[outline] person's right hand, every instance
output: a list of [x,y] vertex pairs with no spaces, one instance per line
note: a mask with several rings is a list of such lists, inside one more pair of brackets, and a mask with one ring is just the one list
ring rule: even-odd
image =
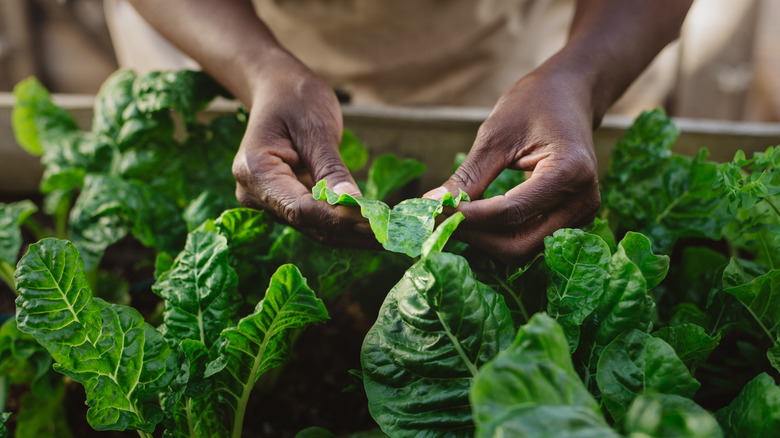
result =
[[356,209],[315,201],[311,192],[312,185],[323,178],[333,192],[361,196],[360,192],[339,154],[338,147],[342,136],[343,124],[340,107],[334,92],[305,66],[291,56],[282,53],[272,62],[268,62],[252,86],[250,114],[247,129],[233,164],[233,172],[237,182],[237,198],[243,205],[269,212],[278,220],[293,227],[322,243],[336,246],[373,247],[377,245],[365,220]]

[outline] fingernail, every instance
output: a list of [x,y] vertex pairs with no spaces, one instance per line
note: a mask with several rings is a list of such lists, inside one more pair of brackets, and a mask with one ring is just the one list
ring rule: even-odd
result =
[[337,184],[333,187],[333,192],[339,195],[348,194],[354,196],[360,196],[360,192],[358,188],[353,184],[349,182],[344,181]]
[[432,199],[438,201],[440,201],[446,193],[448,193],[447,189],[443,187],[439,187],[437,188],[429,191],[422,196],[423,198],[427,198]]

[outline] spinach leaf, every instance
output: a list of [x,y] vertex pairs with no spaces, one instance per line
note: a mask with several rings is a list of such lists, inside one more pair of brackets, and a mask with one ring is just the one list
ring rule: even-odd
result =
[[85,276],[83,263],[75,247],[70,242],[47,238],[33,245],[17,266],[16,282],[20,295],[17,301],[17,321],[20,330],[31,334],[49,351],[56,362],[55,369],[85,386],[89,408],[87,419],[95,430],[124,430],[128,428],[151,432],[163,416],[159,406],[148,401],[159,391],[167,386],[174,374],[174,356],[170,354],[170,348],[160,333],[144,322],[138,312],[131,308],[106,303],[102,300],[93,298]]
[[716,417],[726,436],[750,437],[773,436],[780,430],[780,387],[774,383],[774,379],[765,373],[761,373],[747,384],[732,403],[716,412]]
[[547,286],[548,313],[562,325],[569,341],[570,349],[574,352],[579,341],[580,327],[586,318],[596,309],[608,278],[608,269],[610,261],[610,249],[600,237],[586,233],[577,229],[562,229],[545,238],[544,258],[550,273],[550,279]]
[[572,363],[567,339],[561,326],[545,314],[536,314],[519,331],[512,345],[482,367],[474,380],[470,395],[479,437],[509,436],[518,437],[567,436],[594,436],[615,437],[619,436],[608,426],[601,413],[598,404],[585,387],[576,372]]
[[185,249],[177,256],[171,269],[162,274],[153,287],[153,291],[165,300],[164,322],[166,338],[176,343],[186,339],[198,340],[209,349],[217,340],[222,330],[230,326],[239,305],[237,290],[238,277],[234,269],[229,266],[229,250],[226,238],[216,233],[207,231],[194,231],[188,235]]
[[723,432],[714,416],[690,399],[676,395],[668,394],[651,394],[638,396],[629,408],[624,421],[624,428],[630,437],[668,437],[693,438],[719,438],[723,436]]
[[236,326],[223,330],[218,341],[219,357],[210,363],[206,371],[206,377],[214,375],[217,380],[217,389],[233,413],[232,436],[240,436],[248,397],[258,378],[267,371],[280,365],[286,361],[290,350],[292,333],[310,324],[325,321],[328,317],[324,304],[309,287],[297,268],[293,265],[282,265],[272,277],[264,299],[260,301],[252,314],[241,319]]
[[21,226],[27,218],[37,211],[37,206],[31,201],[26,200],[8,204],[0,203],[0,263],[5,263],[11,266],[15,265],[18,259],[22,244],[22,239]]
[[313,195],[316,200],[325,200],[332,205],[340,205],[357,206],[361,207],[361,214],[368,219],[375,236],[387,251],[404,253],[411,257],[416,257],[420,255],[423,243],[433,231],[435,223],[434,219],[442,212],[444,207],[456,207],[462,199],[468,202],[468,196],[462,191],[456,196],[448,193],[439,201],[423,198],[406,199],[391,209],[385,203],[376,200],[361,198],[355,198],[347,194],[338,195],[326,188],[326,181],[322,180],[315,185],[312,190]]
[[621,335],[605,347],[598,362],[596,378],[605,406],[615,421],[621,421],[625,416],[629,405],[640,395],[653,392],[676,395],[691,398],[700,386],[699,382],[692,377],[689,371],[675,353],[673,348],[661,339],[653,337],[638,330],[632,330]]
[[58,137],[78,129],[74,119],[64,110],[53,103],[47,90],[34,78],[29,78],[20,82],[15,86],[13,91],[16,103],[12,112],[12,125],[18,144],[32,155],[42,155],[44,150],[41,144],[44,138]]
[[709,355],[718,345],[721,338],[720,332],[713,337],[706,333],[703,327],[691,323],[687,323],[677,326],[671,326],[662,328],[653,333],[652,335],[665,341],[672,346],[676,354],[693,373],[698,366],[706,360]]
[[468,396],[472,381],[481,366],[511,344],[514,330],[509,311],[500,295],[476,280],[465,259],[449,253],[431,253],[410,268],[387,296],[375,323],[366,336],[361,352],[364,383],[371,413],[384,432],[391,436],[470,436],[473,432],[472,414],[469,407]]
[[388,154],[376,158],[369,170],[368,177],[363,195],[368,199],[383,200],[389,195],[398,190],[424,173],[426,166],[422,163],[416,160],[410,158],[403,160],[399,160],[394,154]]
[[339,153],[347,168],[352,172],[357,171],[364,167],[368,160],[368,151],[357,138],[354,133],[345,128],[342,134],[342,138],[339,147]]

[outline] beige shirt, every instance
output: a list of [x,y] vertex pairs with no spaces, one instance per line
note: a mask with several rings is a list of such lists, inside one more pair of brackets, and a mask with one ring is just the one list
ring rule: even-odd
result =
[[[354,104],[415,105],[442,105],[492,107],[500,95],[517,80],[540,64],[564,45],[573,12],[574,0],[272,0],[253,0],[257,12],[282,44],[330,84],[349,93]],[[122,0],[108,0],[106,6],[107,18],[120,64],[142,71],[157,69],[191,67],[195,64],[162,39]],[[651,84],[642,88],[655,91],[640,96],[642,101],[631,105],[631,111],[663,103],[665,87],[670,89],[674,71],[668,67],[665,72],[651,74]]]

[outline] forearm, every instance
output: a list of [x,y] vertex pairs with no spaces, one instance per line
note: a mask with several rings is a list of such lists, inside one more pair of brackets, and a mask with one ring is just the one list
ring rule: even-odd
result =
[[289,60],[295,59],[281,47],[267,27],[257,16],[249,0],[129,0],[135,9],[163,36],[195,60],[211,75],[246,105],[251,105],[254,90],[264,68],[282,58]]
[[593,110],[593,122],[596,127],[610,105],[615,102],[666,45],[678,38],[682,24],[693,0],[578,0],[568,42],[562,50],[548,61],[549,68],[574,72],[584,79],[591,92],[591,106]]

